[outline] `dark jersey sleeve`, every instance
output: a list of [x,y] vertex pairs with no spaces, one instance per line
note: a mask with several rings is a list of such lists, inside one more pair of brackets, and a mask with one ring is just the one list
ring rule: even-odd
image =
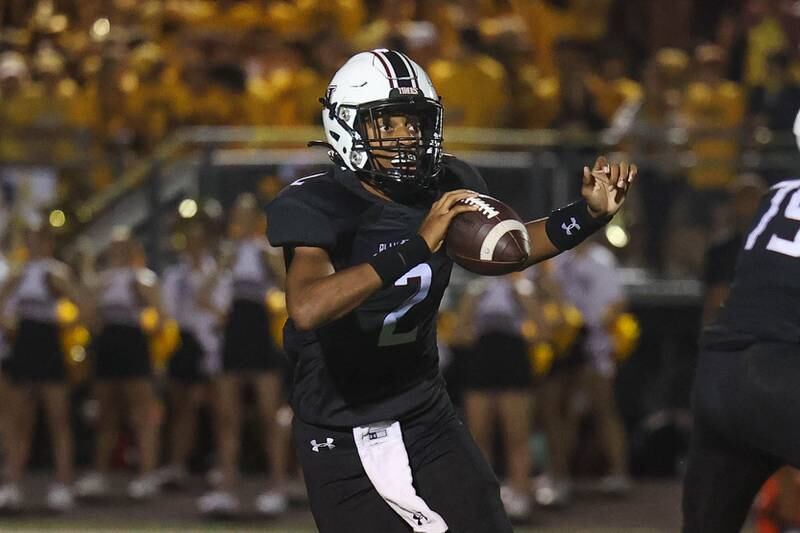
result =
[[268,221],[268,239],[273,246],[280,247],[289,247],[302,246],[317,247],[329,250],[336,245],[336,233],[330,217],[305,194],[301,186],[294,187],[290,185],[274,200],[270,204],[267,209]]
[[443,174],[440,185],[442,190],[469,189],[482,194],[488,194],[488,187],[484,179],[475,167],[451,155],[447,154],[443,158]]

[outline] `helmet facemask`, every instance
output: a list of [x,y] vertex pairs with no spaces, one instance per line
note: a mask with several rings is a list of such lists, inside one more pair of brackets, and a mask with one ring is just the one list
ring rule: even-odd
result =
[[[409,203],[425,192],[435,188],[437,178],[441,168],[442,150],[442,108],[440,104],[429,99],[417,98],[398,101],[385,100],[357,106],[354,126],[355,132],[351,160],[360,168],[357,172],[362,179],[394,200],[403,203]],[[405,124],[408,136],[397,136],[393,131],[398,121]]]

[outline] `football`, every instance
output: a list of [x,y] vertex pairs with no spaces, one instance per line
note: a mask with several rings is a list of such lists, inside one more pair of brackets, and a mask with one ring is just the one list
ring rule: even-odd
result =
[[451,221],[445,240],[446,252],[453,261],[471,272],[482,275],[495,276],[503,275],[520,269],[528,259],[530,252],[529,238],[526,227],[514,210],[498,200],[486,195],[479,196],[460,201],[478,207],[477,211],[468,212],[458,215]]

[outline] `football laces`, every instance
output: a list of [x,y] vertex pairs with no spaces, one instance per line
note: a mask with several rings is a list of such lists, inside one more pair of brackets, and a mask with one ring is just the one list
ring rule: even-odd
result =
[[479,212],[488,218],[492,218],[499,215],[499,211],[494,208],[480,197],[472,197],[464,200],[463,201],[468,204],[477,207]]

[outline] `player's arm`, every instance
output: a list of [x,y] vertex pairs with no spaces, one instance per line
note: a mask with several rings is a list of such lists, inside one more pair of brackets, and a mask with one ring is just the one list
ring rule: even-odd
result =
[[531,254],[524,268],[555,256],[564,251],[574,247],[603,226],[618,212],[625,200],[627,193],[637,174],[637,167],[626,162],[609,164],[602,155],[596,161],[593,168],[583,167],[582,199],[555,211],[548,217],[526,223],[531,247]]
[[457,190],[445,193],[432,207],[419,229],[418,236],[401,245],[376,255],[368,262],[336,271],[327,252],[323,248],[304,246],[295,247],[287,270],[286,285],[287,311],[295,326],[300,330],[313,330],[352,311],[378,290],[391,284],[416,265],[426,261],[441,245],[451,220],[460,213],[477,210],[473,205],[457,204],[460,200],[475,196],[473,191]]
[[312,247],[296,247],[286,276],[286,293],[288,313],[294,324],[300,330],[312,330],[353,310],[382,286],[382,281],[375,270],[367,262],[335,273],[328,253],[324,249]]

